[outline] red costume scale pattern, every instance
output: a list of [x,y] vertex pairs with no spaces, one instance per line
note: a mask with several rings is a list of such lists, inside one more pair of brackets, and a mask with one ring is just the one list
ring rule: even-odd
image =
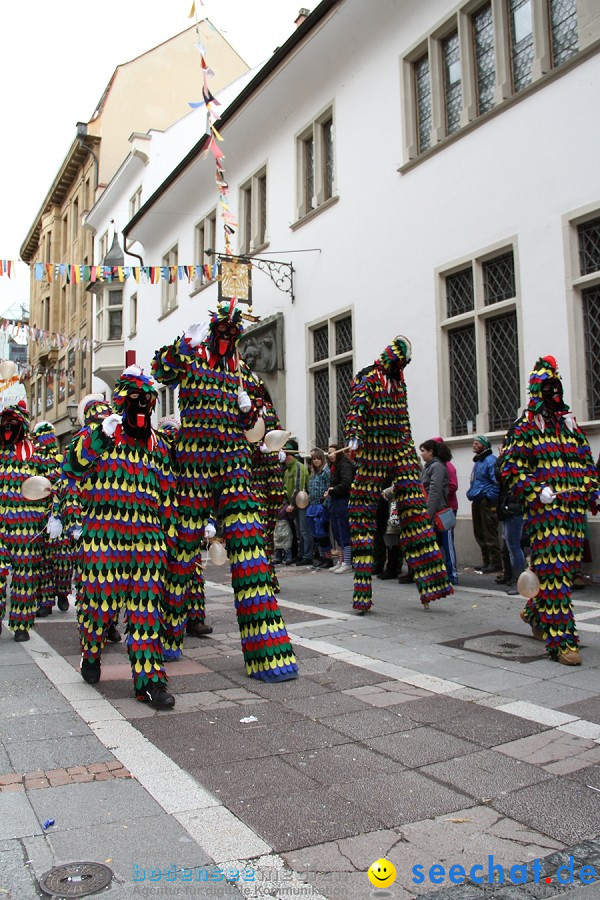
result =
[[[127,609],[127,646],[137,699],[145,699],[144,691],[151,684],[165,685],[167,680],[163,662],[160,634],[162,623],[162,586],[165,573],[168,543],[172,546],[176,536],[175,480],[168,446],[163,437],[150,430],[148,438],[133,437],[119,424],[111,438],[104,432],[102,424],[93,424],[79,431],[68,449],[63,467],[65,475],[78,483],[83,516],[79,563],[78,617],[83,658],[92,663],[99,660],[106,635],[121,602]],[[150,412],[158,397],[152,379],[132,367],[117,380],[112,402],[119,412],[123,409],[127,395],[134,392],[150,394]]]
[[[569,408],[562,400],[562,385],[558,390],[556,404],[548,403],[542,393],[545,383],[551,381],[561,382],[555,357],[547,356],[537,361],[529,377],[529,400],[527,408],[509,436],[502,460],[502,474],[515,494],[523,503],[526,526],[531,548],[531,567],[540,581],[540,592],[527,602],[522,618],[545,638],[547,652],[552,659],[559,659],[562,652],[576,650],[579,642],[571,602],[572,575],[577,571],[582,557],[585,528],[585,516],[590,500],[595,498],[598,488],[597,472],[586,436],[577,424]],[[540,498],[541,491],[547,485],[558,495],[550,504],[543,504]]]
[[45,529],[51,500],[32,501],[22,497],[22,483],[32,476],[45,474],[44,462],[35,451],[33,443],[26,435],[29,428],[29,416],[25,403],[21,402],[15,405],[6,407],[0,415],[0,625],[5,615],[6,601],[5,593],[8,574],[12,572],[9,626],[17,638],[18,631],[28,633],[34,622],[40,584],[40,577]]
[[241,412],[237,402],[241,379],[252,401],[257,399],[250,369],[237,358],[236,345],[241,329],[241,310],[230,303],[213,314],[205,340],[194,347],[186,335],[156,352],[153,363],[153,372],[158,381],[172,387],[179,386],[179,409],[182,426],[175,451],[179,470],[179,529],[176,552],[170,563],[166,647],[176,653],[181,650],[190,582],[195,576],[198,555],[204,540],[204,526],[220,517],[231,567],[232,583],[247,676],[266,681],[279,681],[297,677],[297,664],[273,590],[262,530],[259,504],[251,486],[250,449],[244,434],[255,422],[260,410],[255,401],[247,413]]
[[372,567],[377,504],[382,491],[391,484],[400,520],[400,542],[423,605],[453,593],[452,587],[448,583],[443,558],[428,516],[424,491],[420,481],[420,469],[410,427],[403,369],[410,360],[410,343],[404,337],[397,337],[371,365],[356,374],[350,389],[350,404],[346,421],[346,437],[348,445],[355,440],[358,445],[355,460],[357,469],[350,493],[349,513],[354,573],[353,608],[363,614],[372,607]]

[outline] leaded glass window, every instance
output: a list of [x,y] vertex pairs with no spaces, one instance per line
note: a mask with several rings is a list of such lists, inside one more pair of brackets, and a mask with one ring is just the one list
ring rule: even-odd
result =
[[333,195],[334,167],[333,125],[332,118],[323,123],[322,130],[324,165],[324,200],[330,199]]
[[306,212],[313,210],[314,184],[314,141],[312,135],[303,141],[303,146],[304,192],[304,207]]
[[416,95],[417,127],[418,135],[418,151],[423,152],[430,147],[431,139],[432,115],[430,69],[428,56],[426,54],[414,64]]
[[351,315],[346,317],[335,322],[335,337],[336,355],[348,352],[352,350],[352,319]]
[[476,85],[477,99],[477,111],[480,116],[494,106],[494,94],[496,73],[495,68],[495,54],[493,29],[492,8],[491,3],[487,3],[472,16],[473,37],[475,52]]
[[513,87],[516,93],[532,82],[532,64],[534,56],[533,33],[533,17],[531,0],[509,0],[509,9]]
[[587,386],[588,418],[593,419],[600,419],[600,368],[598,364],[600,359],[600,285],[582,290],[583,315]]
[[455,316],[474,310],[474,296],[473,273],[472,268],[470,265],[469,268],[446,277],[446,286],[447,314],[449,318]]
[[578,52],[577,4],[576,0],[550,0],[550,14],[552,41],[553,64],[556,68],[572,56]]
[[579,252],[580,266],[580,274],[585,275],[600,270],[600,217],[578,225]]
[[[350,395],[350,387],[353,377],[353,366],[352,362],[348,362],[336,366],[336,395],[337,417],[337,436],[338,442],[342,440],[344,435],[346,415],[349,407]],[[327,445],[319,445],[324,447]]]
[[313,362],[318,362],[324,359],[327,359],[329,355],[328,325],[327,324],[316,329],[312,332],[313,336]]
[[520,386],[517,321],[515,311],[505,315],[486,320],[486,349],[488,378],[489,430],[506,430],[516,418],[520,404]]
[[449,363],[451,422],[452,435],[459,435],[468,434],[474,432],[478,407],[475,328],[472,324],[462,328],[453,329],[448,332]]
[[446,126],[447,134],[452,134],[460,128],[460,117],[462,105],[461,86],[461,73],[460,50],[458,32],[455,32],[442,41],[442,51],[444,63],[444,79]]
[[327,369],[314,372],[314,390],[315,438],[317,447],[326,448],[328,447],[330,425],[329,420],[329,409],[330,405],[329,396],[329,373]]
[[502,300],[515,297],[516,291],[513,251],[493,259],[485,261],[482,266],[483,276],[484,304],[487,306]]

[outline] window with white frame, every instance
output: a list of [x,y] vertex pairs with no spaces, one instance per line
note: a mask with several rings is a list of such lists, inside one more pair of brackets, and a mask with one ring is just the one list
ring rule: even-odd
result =
[[103,261],[108,252],[108,231],[105,231],[100,238],[99,243],[99,264]]
[[160,399],[161,417],[172,416],[175,414],[175,390],[170,388],[163,388],[160,392]]
[[133,293],[130,297],[130,301],[129,303],[130,309],[129,322],[130,328],[130,332],[129,337],[135,336],[137,332],[137,312],[138,300],[137,293]]
[[258,251],[267,244],[267,168],[263,166],[240,187],[240,253],[245,255]]
[[586,420],[600,420],[600,368],[597,363],[600,356],[600,208],[570,221],[570,228],[572,262],[571,266],[573,295],[573,312],[576,331],[576,344],[578,351],[575,355],[576,362],[575,381],[579,383],[579,389],[574,393],[584,398],[582,408],[575,411]]
[[108,289],[98,294],[96,300],[96,338],[99,342],[116,341],[122,341],[123,301],[123,289]]
[[335,191],[335,169],[334,124],[333,107],[328,107],[309,125],[300,132],[296,139],[297,169],[297,218],[299,219],[321,206],[334,197]]
[[443,401],[445,405],[446,432],[454,436],[464,435],[481,431],[499,431],[507,429],[517,416],[520,406],[519,336],[517,315],[518,293],[514,247],[510,245],[475,257],[440,273],[441,328],[444,345],[446,395]]
[[346,414],[349,407],[350,387],[354,373],[353,340],[353,327],[352,312],[346,311],[326,320],[309,326],[309,364],[308,368],[310,381],[311,413],[312,422],[308,432],[318,448],[326,449],[330,441],[343,441]]
[[170,270],[167,274],[167,278],[163,277],[161,285],[162,292],[161,301],[162,315],[165,315],[177,307],[177,294],[178,282],[176,269],[178,265],[178,245],[174,245],[162,258],[162,267]]
[[137,213],[141,206],[142,189],[141,185],[131,197],[129,201],[129,214],[130,220]]
[[[481,3],[469,0],[430,33],[423,37],[403,58],[405,141],[405,154],[409,160],[417,157],[479,117],[523,91],[548,73],[578,54],[582,41],[589,43],[600,38],[600,15],[583,25],[579,20],[577,0],[487,0]],[[310,134],[300,137],[308,142],[301,156],[307,166],[310,153]]]
[[[196,224],[194,232],[194,264],[203,266],[207,265],[212,267],[215,258],[212,254],[206,254],[210,249],[214,254],[216,242],[216,210],[214,209]],[[195,280],[195,287],[196,289],[212,281],[212,277],[207,277],[202,269],[200,277]]]

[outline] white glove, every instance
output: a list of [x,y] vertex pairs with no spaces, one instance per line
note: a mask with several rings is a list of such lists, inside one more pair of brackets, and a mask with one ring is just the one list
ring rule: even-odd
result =
[[261,443],[259,446],[259,449],[261,453],[270,453],[269,449],[265,443]]
[[553,502],[557,495],[550,486],[545,486],[540,493],[540,499],[543,504],[549,504]]
[[71,532],[71,536],[73,540],[78,540],[81,536],[82,532],[82,528],[80,527],[75,527],[77,528],[73,528]]
[[102,429],[105,434],[110,437],[114,436],[117,427],[122,424],[122,415],[114,413],[110,415],[103,419],[102,424]]
[[278,453],[278,458],[279,462],[285,462],[286,458],[286,453],[282,450],[281,449]]
[[243,412],[247,412],[251,410],[252,404],[250,398],[246,391],[245,391],[240,388],[238,391],[238,396],[237,400],[238,404],[238,408]]
[[215,525],[211,522],[210,522],[205,525],[204,530],[204,539],[212,540],[216,535],[216,529]]
[[189,327],[184,334],[184,338],[186,338],[192,347],[198,347],[206,338],[209,331],[209,324],[205,322],[200,324],[194,324]]
[[351,451],[355,451],[358,449],[359,443],[358,439],[354,438],[348,441],[348,449]]
[[50,540],[55,540],[61,537],[63,528],[62,523],[60,519],[51,515],[48,520],[46,527],[46,530],[49,536]]

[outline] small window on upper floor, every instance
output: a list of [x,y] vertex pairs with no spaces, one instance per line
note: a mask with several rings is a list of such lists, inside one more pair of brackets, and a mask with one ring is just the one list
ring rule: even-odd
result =
[[264,165],[244,183],[240,186],[240,212],[239,216],[240,232],[240,253],[245,256],[258,251],[267,244],[267,171]]
[[165,315],[177,307],[177,296],[178,280],[177,276],[178,256],[178,245],[174,245],[162,258],[162,271],[161,290],[162,290],[161,303],[162,315]]
[[334,198],[336,192],[335,171],[335,134],[333,108],[329,107],[296,136],[297,182],[297,220],[322,206],[328,201]]
[[142,188],[141,185],[135,192],[132,196],[129,201],[129,214],[130,220],[137,213],[141,206]]

